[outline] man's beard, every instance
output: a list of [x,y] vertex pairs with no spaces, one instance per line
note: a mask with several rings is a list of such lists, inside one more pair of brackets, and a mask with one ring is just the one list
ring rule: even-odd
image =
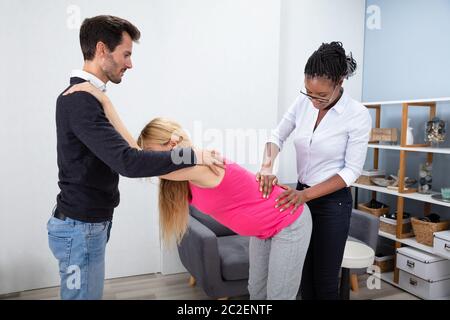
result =
[[106,62],[106,66],[105,66],[103,71],[106,76],[110,82],[111,81],[113,83],[118,84],[120,83],[122,79],[119,73],[119,76],[115,76],[113,73],[113,71],[118,69],[117,64],[114,60],[111,55],[107,58]]

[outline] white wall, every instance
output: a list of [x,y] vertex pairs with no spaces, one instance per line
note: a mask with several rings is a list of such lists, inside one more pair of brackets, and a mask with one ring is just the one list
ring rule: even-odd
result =
[[[279,107],[278,119],[280,119],[298,95],[303,85],[304,75],[304,67],[310,55],[324,42],[341,41],[347,52],[351,51],[358,64],[357,74],[344,83],[345,90],[354,98],[361,101],[364,34],[365,0],[357,0],[335,1],[329,0],[281,0],[280,54],[279,97],[278,103]],[[297,178],[295,161],[296,157],[291,137],[285,145],[284,149],[280,156],[278,173],[280,180],[289,183],[296,183]]]
[[[141,44],[135,46],[133,56],[135,68],[127,73],[121,85],[109,85],[108,92],[127,126],[135,136],[147,121],[156,116],[167,116],[176,119],[187,128],[196,144],[206,147],[216,147],[251,170],[256,170],[266,137],[297,94],[303,80],[303,67],[308,57],[322,42],[340,39],[362,67],[364,0],[335,1],[265,0],[136,0],[129,2],[115,0],[51,1],[1,0],[0,37],[3,43],[0,58],[4,62],[3,75],[0,79],[0,138],[2,142],[0,176],[0,294],[54,285],[58,283],[57,265],[48,248],[45,225],[58,194],[54,113],[56,95],[66,86],[70,69],[81,67],[82,61],[78,41],[78,29],[71,29],[77,22],[76,11],[67,12],[69,5],[75,4],[80,10],[81,18],[103,13],[118,15],[135,23],[142,31]],[[157,185],[141,179],[120,179],[121,203],[115,214],[112,236],[107,248],[107,278],[157,272],[169,273],[182,271],[176,250],[160,249],[157,210]],[[295,181],[295,156],[289,143],[282,155],[281,178],[287,182]],[[358,75],[347,83],[346,88],[356,98],[360,97],[361,68]],[[242,148],[252,150],[248,156],[242,155]],[[256,135],[256,140],[246,139]]]
[[[194,142],[200,146],[217,148],[234,160],[238,161],[250,170],[256,171],[259,161],[254,161],[247,155],[242,155],[240,146],[245,147],[248,138],[234,139],[226,138],[226,132],[236,132],[240,129],[249,129],[253,132],[260,130],[267,131],[276,123],[277,105],[279,17],[279,1],[269,0],[239,0],[229,1],[217,0],[187,1],[168,0],[152,2],[156,5],[146,15],[150,25],[147,36],[151,45],[146,49],[142,48],[139,54],[145,54],[148,58],[150,65],[147,84],[141,83],[142,90],[151,90],[151,94],[146,98],[148,119],[158,115],[177,119],[189,131]],[[162,273],[184,272],[175,247],[162,249]],[[252,150],[252,154],[260,157],[265,140],[260,138]]]
[[[279,11],[279,1],[269,0],[163,0],[122,2],[118,0],[62,1],[1,0],[0,36],[2,43],[0,58],[3,63],[3,75],[0,79],[0,105],[2,113],[0,120],[1,157],[0,178],[0,294],[56,285],[59,281],[56,261],[48,249],[46,227],[57,193],[56,141],[54,115],[56,97],[67,84],[70,69],[82,67],[82,60],[78,42],[78,29],[71,29],[77,22],[77,7],[82,18],[104,13],[117,15],[129,19],[142,30],[141,44],[134,46],[134,69],[129,71],[119,86],[109,85],[108,92],[127,126],[136,135],[147,121],[158,115],[168,116],[176,119],[192,132],[196,129],[195,141],[206,146],[219,146],[223,143],[216,138],[211,141],[211,133],[222,133],[229,129],[250,128],[267,130],[275,125],[277,114]],[[135,180],[120,178],[121,203],[115,214],[111,239],[107,248],[107,278],[157,272],[176,272],[181,270],[176,252],[163,249],[161,258],[157,212],[157,186],[139,179]],[[244,165],[255,171],[257,164],[244,161]],[[66,12],[71,4],[76,4],[75,11]],[[239,139],[238,146],[246,142]]]
[[[2,182],[0,186],[0,241],[2,245],[0,252],[0,293],[50,286],[58,284],[58,270],[56,262],[48,248],[46,226],[58,192],[56,158],[55,105],[56,97],[68,84],[70,69],[82,67],[82,58],[78,41],[78,29],[72,29],[73,15],[67,12],[68,4],[76,3],[81,10],[82,17],[95,15],[104,12],[115,14],[138,21],[135,12],[140,13],[150,8],[142,1],[135,1],[134,10],[120,1],[109,1],[106,9],[101,1],[16,1],[10,0],[0,2],[2,17],[0,21],[0,31],[3,44],[0,57],[6,69],[1,80],[1,87],[8,90],[1,90],[0,102],[2,113],[0,120],[0,136],[3,144],[0,171]],[[122,179],[120,185],[122,193],[122,202],[115,215],[112,237],[107,249],[107,277],[159,271],[160,267],[157,219],[154,214],[156,198],[151,186],[139,180]],[[128,98],[127,104],[121,103],[119,108],[122,115],[127,107],[127,121],[132,131],[137,132],[139,123],[147,109],[141,102],[145,100],[146,93],[137,91],[139,78],[126,77],[123,84],[116,87],[110,86],[110,96],[123,95]],[[143,55],[137,55],[136,64],[143,69],[149,68]],[[137,24],[145,20],[142,15]]]

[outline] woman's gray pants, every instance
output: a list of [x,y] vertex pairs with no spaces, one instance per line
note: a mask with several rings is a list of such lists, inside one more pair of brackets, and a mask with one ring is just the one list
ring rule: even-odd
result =
[[252,236],[250,240],[249,253],[250,264],[248,289],[249,291],[251,300],[275,300],[279,299],[288,300],[295,300],[298,293],[301,279],[303,266],[309,244],[312,228],[311,212],[306,204],[304,204],[304,209],[301,215],[290,225],[271,238],[263,240]]

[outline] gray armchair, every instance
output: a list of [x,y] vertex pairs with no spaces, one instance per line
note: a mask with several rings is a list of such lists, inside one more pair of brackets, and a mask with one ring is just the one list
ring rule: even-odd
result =
[[[378,242],[379,218],[375,216],[365,212],[355,209],[353,209],[350,222],[349,236],[349,240],[354,240],[362,242],[370,247],[376,252]],[[351,285],[353,291],[358,291],[358,286],[357,275],[360,275],[366,273],[366,269],[365,268],[361,269],[351,269],[350,273],[351,275]]]
[[248,294],[249,251],[249,238],[238,235],[231,230],[223,226],[207,215],[203,214],[194,207],[190,206],[189,224],[187,232],[178,247],[179,256],[183,265],[191,275],[191,285],[198,284],[210,298],[224,298],[232,296],[239,296]]
[[[178,247],[179,256],[183,265],[191,275],[191,285],[198,284],[210,298],[220,298],[248,295],[249,257],[249,238],[238,235],[195,208],[191,206],[190,211],[188,230]],[[366,244],[376,250],[378,238],[379,219],[372,215],[353,208],[350,224],[349,238]],[[356,278],[357,274],[364,274],[366,269],[351,269],[352,279]],[[352,280],[352,288],[357,290],[357,283]]]

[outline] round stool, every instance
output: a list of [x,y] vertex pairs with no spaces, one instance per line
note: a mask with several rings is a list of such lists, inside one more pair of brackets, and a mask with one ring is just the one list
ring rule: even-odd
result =
[[343,300],[349,300],[350,290],[349,282],[350,280],[350,269],[366,268],[372,265],[374,261],[375,253],[373,249],[363,243],[349,240],[348,239],[345,246],[344,253],[341,268],[342,268],[341,277],[340,295]]

